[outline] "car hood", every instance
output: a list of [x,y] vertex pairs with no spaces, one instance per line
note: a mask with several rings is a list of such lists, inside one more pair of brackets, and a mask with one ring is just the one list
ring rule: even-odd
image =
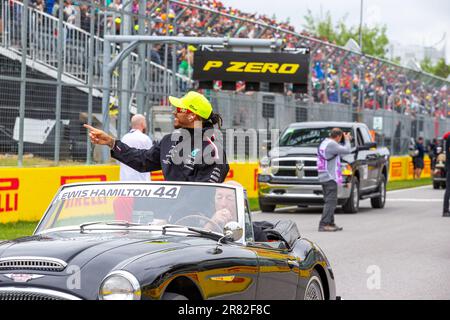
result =
[[[316,158],[317,154],[318,148],[312,147],[277,147],[279,148],[274,148],[270,153],[270,157],[273,158],[277,158],[294,157],[303,156]],[[345,155],[340,158],[345,162],[352,162],[353,157],[350,153],[350,155]]]
[[274,148],[270,153],[271,158],[277,157],[277,156],[281,157],[296,156],[300,155],[305,156],[316,156],[317,152],[317,148],[311,147],[277,147],[279,148]]
[[59,232],[50,234],[27,237],[5,242],[0,244],[0,259],[11,257],[43,257],[63,260],[69,265],[75,265],[82,268],[85,264],[97,257],[103,256],[102,261],[112,267],[126,260],[142,254],[150,254],[154,252],[182,247],[189,245],[189,237],[153,235],[148,233],[128,232],[101,233],[99,234],[81,234],[78,232]]

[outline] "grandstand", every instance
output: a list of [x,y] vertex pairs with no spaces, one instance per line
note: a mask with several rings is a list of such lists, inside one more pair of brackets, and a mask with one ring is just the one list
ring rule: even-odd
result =
[[[6,133],[14,131],[14,120],[17,116],[20,78],[20,61],[24,52],[21,34],[24,17],[27,17],[28,31],[26,46],[27,83],[35,85],[26,88],[27,101],[34,101],[40,97],[54,97],[57,85],[62,86],[62,119],[86,120],[80,115],[89,112],[100,113],[99,102],[102,92],[104,35],[125,34],[138,34],[260,38],[267,39],[282,38],[286,48],[307,47],[311,49],[309,94],[293,94],[288,88],[285,96],[245,92],[245,84],[241,82],[237,92],[210,92],[211,97],[219,111],[227,115],[226,126],[248,128],[271,127],[282,128],[294,119],[298,121],[316,120],[363,120],[372,127],[371,121],[376,116],[385,118],[385,127],[379,141],[390,147],[395,154],[405,152],[408,139],[423,133],[431,140],[446,130],[449,101],[449,81],[387,61],[355,52],[297,30],[290,24],[273,20],[267,16],[246,13],[215,0],[172,1],[126,1],[129,5],[125,8],[121,0],[103,1],[64,1],[62,14],[59,9],[58,1],[32,0],[25,15],[23,2],[15,0],[1,0],[0,49],[0,84],[8,89],[0,95],[1,125]],[[180,94],[194,86],[191,80],[194,48],[186,46],[155,45],[144,50],[145,59],[139,58],[143,51],[136,50],[129,60],[129,75],[125,76],[119,67],[113,77],[111,103],[112,109],[121,103],[128,103],[132,112],[147,110],[152,106],[166,105],[168,93]],[[56,100],[37,106],[27,103],[27,116],[36,118],[31,109],[40,110],[42,119],[49,118],[54,112]],[[270,117],[261,115],[267,103],[275,105],[277,114]],[[63,35],[58,34],[61,15]],[[58,42],[61,38],[64,43],[59,49]]]

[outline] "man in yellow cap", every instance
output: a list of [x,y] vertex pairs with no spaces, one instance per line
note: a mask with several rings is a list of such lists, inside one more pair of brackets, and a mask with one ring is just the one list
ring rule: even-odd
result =
[[218,125],[219,130],[222,124],[222,119],[220,115],[213,112],[212,106],[208,99],[199,93],[192,91],[181,98],[169,97],[169,101],[174,107],[174,125],[175,131],[171,134],[164,136],[160,142],[156,144],[149,150],[139,150],[128,146],[119,140],[115,139],[104,132],[88,125],[84,125],[89,131],[89,135],[92,143],[109,146],[111,150],[111,156],[130,167],[140,172],[148,172],[162,170],[164,177],[166,181],[184,181],[218,183],[224,182],[229,170],[223,146],[217,137],[217,133],[214,129],[214,125]]

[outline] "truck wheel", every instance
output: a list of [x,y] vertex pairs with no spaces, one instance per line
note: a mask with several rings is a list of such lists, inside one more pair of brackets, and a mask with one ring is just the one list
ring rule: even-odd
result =
[[350,197],[347,201],[342,207],[344,212],[347,213],[354,214],[358,213],[359,209],[360,192],[359,187],[359,181],[357,177],[352,178],[352,188],[351,192]]
[[381,193],[379,197],[371,198],[371,202],[372,208],[379,209],[381,209],[385,207],[386,197],[386,180],[384,176],[382,176],[379,184],[378,191]]
[[261,211],[264,212],[271,213],[275,211],[276,205],[273,205],[265,204],[259,200],[259,206]]

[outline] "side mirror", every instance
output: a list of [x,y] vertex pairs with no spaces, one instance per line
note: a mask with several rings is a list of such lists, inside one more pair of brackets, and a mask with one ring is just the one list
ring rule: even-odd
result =
[[226,237],[230,239],[234,242],[237,241],[242,238],[243,234],[243,229],[239,224],[238,222],[232,221],[233,222],[228,222],[224,227],[224,232],[223,232]]
[[366,145],[360,146],[356,149],[358,150],[356,151],[367,151],[373,148],[376,148],[377,147],[377,143],[373,142],[369,143],[364,144]]

